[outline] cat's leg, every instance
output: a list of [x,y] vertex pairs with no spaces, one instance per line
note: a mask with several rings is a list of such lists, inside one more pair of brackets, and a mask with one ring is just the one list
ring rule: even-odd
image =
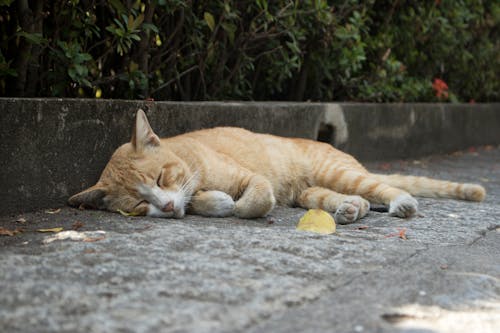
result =
[[199,215],[210,217],[225,217],[233,215],[235,203],[230,195],[224,192],[220,191],[203,191],[199,190],[192,197],[190,203],[188,211],[189,213]]
[[235,204],[234,213],[237,217],[246,218],[251,218],[262,217],[269,213],[274,208],[276,201],[271,183],[265,177],[255,174],[247,174],[240,179],[238,192],[242,194],[236,202]]
[[318,176],[318,183],[322,186],[332,189],[340,193],[359,195],[371,202],[389,204],[389,213],[394,216],[403,217],[409,217],[415,214],[417,210],[418,204],[417,200],[411,196],[408,192],[388,185],[379,181],[378,179],[367,172],[363,172],[347,169],[337,169]]
[[363,217],[368,213],[370,206],[368,201],[359,196],[353,195],[344,195],[322,187],[310,187],[303,191],[300,195],[297,201],[300,207],[309,209],[316,208],[320,208],[330,212],[334,212],[334,218],[337,223],[342,224],[347,224],[352,223]]

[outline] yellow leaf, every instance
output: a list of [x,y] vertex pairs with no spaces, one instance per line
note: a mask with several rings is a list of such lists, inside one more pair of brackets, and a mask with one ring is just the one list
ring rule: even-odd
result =
[[134,212],[126,212],[120,209],[117,209],[117,213],[118,211],[121,215],[126,216],[138,216],[141,214]]
[[204,14],[204,18],[207,24],[211,31],[214,31],[215,26],[215,22],[214,18],[211,13],[205,12]]
[[64,229],[61,227],[56,227],[56,228],[40,229],[36,230],[39,232],[52,232],[56,233],[61,231]]
[[334,220],[332,216],[324,210],[318,209],[310,209],[304,214],[297,225],[297,230],[308,231],[323,234],[330,234],[334,233],[336,229],[336,225]]

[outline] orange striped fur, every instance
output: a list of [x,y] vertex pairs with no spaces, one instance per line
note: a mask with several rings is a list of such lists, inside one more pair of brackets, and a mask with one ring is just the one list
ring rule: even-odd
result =
[[312,208],[321,208],[334,213],[336,221],[340,223],[351,223],[368,214],[371,202],[389,205],[389,214],[401,217],[409,217],[417,212],[417,201],[411,196],[440,197],[478,201],[485,199],[485,189],[479,185],[463,184],[411,176],[371,174],[351,156],[337,150],[328,144],[302,139],[285,138],[264,134],[258,134],[239,128],[224,127],[202,130],[160,140],[151,128],[143,111],[139,109],[131,142],[123,145],[116,150],[96,185],[70,198],[69,203],[76,206],[83,205],[114,211],[119,210],[138,214],[165,217],[183,217],[186,211],[207,216],[227,216],[234,215],[244,218],[262,217],[270,212],[276,204]]

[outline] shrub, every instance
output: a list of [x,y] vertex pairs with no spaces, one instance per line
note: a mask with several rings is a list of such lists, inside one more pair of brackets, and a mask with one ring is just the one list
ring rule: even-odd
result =
[[[415,3],[411,1],[309,0],[298,1],[290,0],[211,0],[102,1],[90,0],[23,1],[1,0],[0,8],[0,93],[9,96],[101,97],[110,98],[153,98],[157,100],[336,100],[386,102],[397,101],[499,101],[499,37],[500,5],[493,1],[469,0],[438,0]],[[446,94],[437,94],[432,85],[436,78],[448,85]]]

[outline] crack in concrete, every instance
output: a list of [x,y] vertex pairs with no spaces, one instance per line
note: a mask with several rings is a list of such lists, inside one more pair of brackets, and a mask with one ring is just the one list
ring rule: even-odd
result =
[[467,243],[467,246],[471,246],[476,244],[477,242],[486,237],[488,233],[492,232],[496,232],[496,230],[500,228],[500,224],[490,224],[490,225],[485,228],[487,229],[484,229],[476,231],[479,235],[478,237],[474,238],[471,242]]

